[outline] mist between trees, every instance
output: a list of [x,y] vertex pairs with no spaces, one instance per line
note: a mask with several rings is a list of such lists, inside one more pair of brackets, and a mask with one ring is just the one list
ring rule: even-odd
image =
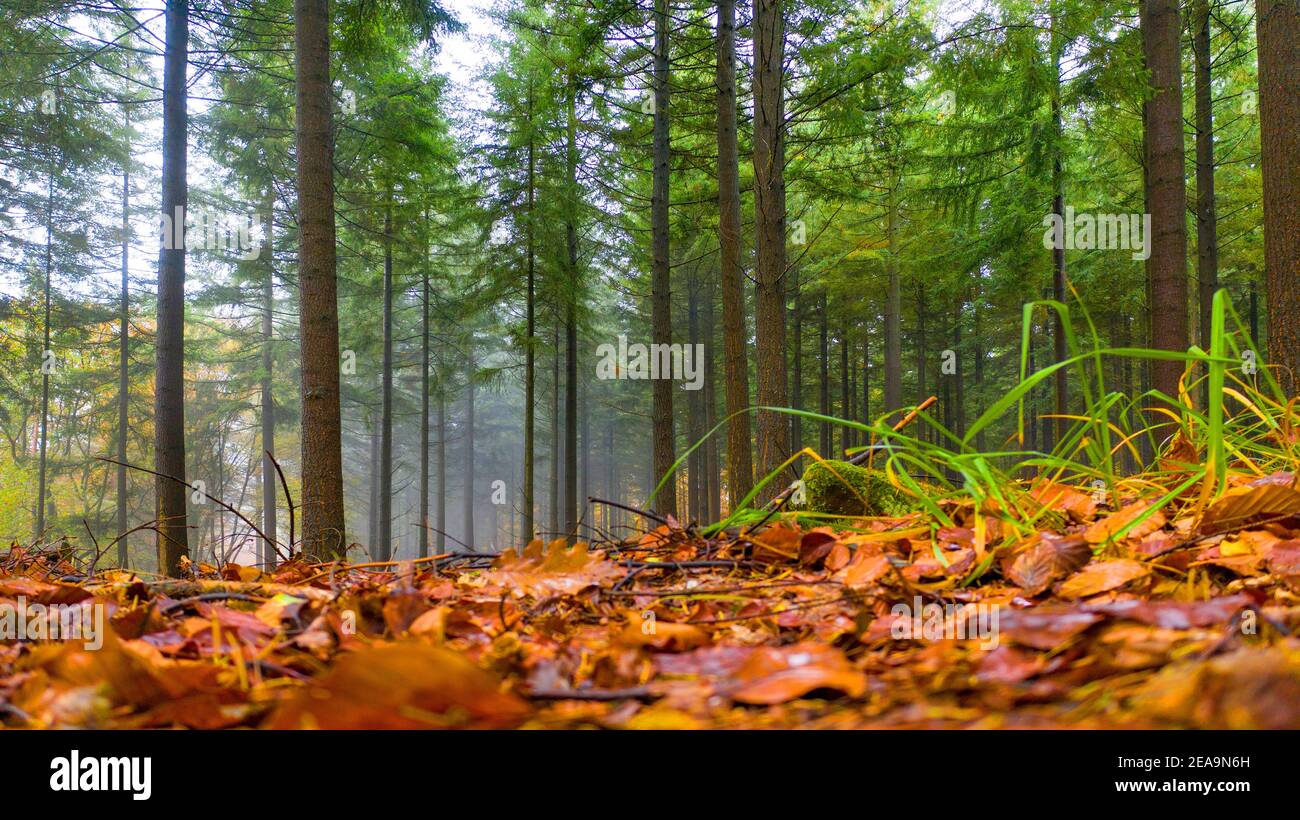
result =
[[[1037,309],[1022,351],[1022,304],[1045,297],[1081,306],[1105,345],[1182,351],[1207,341],[1211,295],[1226,288],[1281,378],[1300,365],[1296,276],[1300,276],[1299,11],[1284,0],[987,0],[980,2],[841,0],[628,0],[369,3],[352,0],[251,0],[111,6],[74,0],[0,0],[0,435],[0,535],[7,543],[59,545],[96,564],[178,573],[186,562],[270,564],[293,552],[381,561],[462,550],[495,551],[531,538],[629,538],[643,522],[636,509],[683,521],[714,522],[804,446],[828,458],[868,443],[860,431],[751,407],[795,407],[864,423],[939,397],[917,424],[923,439],[956,433],[1019,380],[1022,353],[1035,370],[1067,356],[1060,315]],[[1025,446],[1050,450],[1059,431],[1046,414],[1078,412],[1076,376],[1065,368],[1031,394]],[[1106,377],[1117,390],[1177,394],[1181,363],[1116,359]],[[1000,449],[1017,428],[1014,413],[979,433],[979,449]],[[717,427],[653,500],[649,494],[685,450]],[[795,464],[757,497],[765,502],[800,474]],[[478,62],[454,69],[449,52]]]

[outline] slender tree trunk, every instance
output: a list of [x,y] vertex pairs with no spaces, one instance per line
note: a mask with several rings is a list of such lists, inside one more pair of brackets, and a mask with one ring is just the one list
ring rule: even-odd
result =
[[[973,333],[975,370],[974,375],[974,381],[976,392],[976,401],[975,405],[977,416],[982,415],[984,408],[984,369],[985,347],[982,333],[980,304],[981,296],[977,290],[973,307]],[[977,451],[984,452],[985,437],[983,428],[976,435],[975,442]]]
[[[927,335],[927,315],[925,282],[919,279],[916,284],[916,303],[917,325],[916,354],[917,382],[917,393],[916,400],[918,404],[927,398],[927,366],[928,362]],[[923,428],[922,434],[926,433]]]
[[1262,162],[1268,346],[1270,364],[1279,366],[1279,380],[1290,397],[1300,392],[1300,252],[1300,92],[1300,7],[1288,0],[1257,0],[1257,22]]
[[[603,491],[607,499],[619,502],[615,465],[614,422],[612,417],[606,422],[605,437],[605,486]],[[618,512],[614,507],[602,506],[602,525],[608,534],[615,535],[615,518]]]
[[[791,407],[798,410],[803,410],[803,349],[802,345],[803,327],[803,314],[802,283],[797,265],[792,272],[793,305],[791,320],[792,327],[791,382]],[[791,449],[795,454],[803,450],[803,418],[797,415],[790,418],[791,434]],[[803,458],[795,461],[795,469],[802,473]]]
[[430,282],[430,249],[427,238],[431,227],[427,205],[424,214],[426,240],[422,260],[421,339],[421,405],[420,428],[419,533],[418,547],[420,559],[428,557],[430,520],[429,515],[430,471],[429,458],[430,436],[430,365],[431,361],[430,316],[431,295]]
[[119,463],[116,470],[116,515],[118,543],[118,566],[124,569],[129,566],[129,542],[127,518],[127,447],[129,432],[129,395],[130,301],[129,278],[130,217],[129,209],[130,189],[129,158],[131,154],[129,108],[125,116],[125,130],[129,138],[123,164],[121,265],[120,274],[119,355],[117,410],[117,459]]
[[340,374],[334,209],[332,95],[330,72],[330,0],[294,0],[295,14],[297,174],[300,243],[299,266],[301,360],[302,540],[304,551],[312,557],[323,559],[344,555],[345,545],[339,378]]
[[[1064,203],[1062,155],[1064,149],[1061,104],[1061,71],[1060,66],[1061,38],[1058,33],[1059,17],[1055,2],[1052,7],[1051,55],[1053,71],[1053,85],[1051,107],[1053,138],[1053,210],[1058,219],[1064,220]],[[1067,298],[1067,282],[1065,248],[1062,241],[1053,250],[1053,299],[1065,305]],[[1068,410],[1068,368],[1061,368],[1054,373],[1056,408],[1056,415],[1063,416]],[[1056,312],[1053,335],[1055,362],[1062,362],[1069,358],[1064,317]],[[1065,418],[1058,418],[1056,425],[1056,435],[1058,440],[1066,435],[1067,426]]]
[[[696,448],[688,457],[688,501],[687,518],[700,522],[705,517],[704,506],[705,491],[703,479],[704,448]],[[693,352],[700,341],[697,282],[696,274],[693,269],[689,275],[687,288],[688,304],[688,343]],[[704,432],[701,426],[703,419],[702,394],[698,391],[690,391],[687,396],[688,432],[688,445],[692,446],[699,441]]]
[[[1143,0],[1141,19],[1145,60],[1155,94],[1145,105],[1145,121],[1148,203],[1152,223],[1151,258],[1146,262],[1152,297],[1150,311],[1153,348],[1184,352],[1188,342],[1184,155],[1179,10],[1178,0]],[[1152,362],[1154,388],[1175,399],[1178,395],[1178,382],[1184,366],[1178,361],[1156,361]]]
[[[173,577],[179,574],[182,558],[188,555],[187,499],[185,453],[184,395],[184,316],[185,246],[174,242],[160,250],[155,363],[155,470],[163,476],[156,479],[158,571]],[[167,0],[164,58],[162,212],[173,220],[173,240],[184,238],[184,217],[187,206],[187,100],[188,12],[186,0]]]
[[552,397],[552,423],[550,449],[548,500],[548,540],[559,537],[561,533],[561,525],[559,496],[560,492],[561,416],[561,387],[560,366],[561,352],[559,342],[559,323],[557,319],[552,331],[552,338],[554,353],[552,365],[553,388]]
[[575,77],[571,66],[567,84],[566,139],[566,158],[569,193],[566,224],[567,281],[565,326],[566,334],[564,502],[565,506],[566,540],[571,544],[575,542],[578,525],[578,505],[576,495],[577,459],[577,324],[576,305],[578,297],[578,268],[577,203],[579,192],[577,177],[578,156],[576,102],[577,90]]
[[436,421],[438,434],[436,450],[436,465],[438,484],[438,493],[435,500],[436,535],[435,542],[435,550],[439,553],[445,552],[446,546],[447,512],[447,480],[446,445],[446,399],[443,381],[440,375],[437,386]]
[[377,561],[389,561],[392,555],[392,455],[393,451],[392,430],[393,384],[393,267],[392,244],[392,189],[390,185],[386,194],[384,217],[383,307],[381,391],[381,430],[380,459],[379,538],[376,547]]
[[[852,364],[848,364],[849,382],[848,386],[849,392],[845,418],[851,420],[857,420],[858,379],[859,380],[858,368]],[[849,429],[846,433],[847,446],[856,446],[858,442],[858,431]],[[848,340],[849,334],[846,330],[845,342],[850,360],[853,360],[852,345]]]
[[526,227],[527,274],[525,374],[525,402],[522,507],[522,539],[526,544],[533,539],[535,530],[534,519],[535,474],[536,386],[536,292],[534,228],[535,188],[535,138],[532,121],[534,100],[532,83],[530,79],[528,95],[528,149]]
[[749,406],[748,365],[743,278],[740,255],[741,239],[741,202],[739,193],[735,63],[735,0],[719,0],[717,31],[717,114],[719,207],[720,273],[725,381],[725,409],[728,416],[727,441],[729,509],[734,512],[753,487],[750,425]]
[[[263,452],[261,457],[262,519],[261,527],[265,535],[273,541],[277,538],[277,475],[274,465],[276,417],[273,392],[273,324],[275,303],[274,294],[274,256],[272,240],[274,223],[274,189],[268,186],[263,205],[265,224],[264,243],[260,250],[264,267],[263,298],[260,403],[261,443]],[[274,545],[262,542],[262,565],[267,568],[273,567],[277,558]]]
[[[783,70],[785,37],[781,0],[754,0],[754,93],[754,182],[756,253],[756,325],[757,401],[760,406],[783,407],[787,404],[785,354],[786,344],[784,280],[786,265],[786,219]],[[759,471],[765,476],[776,472],[788,453],[788,426],[779,413],[768,411],[760,412],[755,423]],[[774,482],[765,486],[761,501],[771,499],[781,488]]]
[[[819,365],[819,405],[818,412],[823,416],[829,416],[831,412],[830,392],[829,343],[827,292],[823,289],[819,295],[818,313]],[[826,459],[833,458],[831,436],[832,432],[830,423],[822,421],[819,425],[819,454]]]
[[[871,372],[870,359],[870,333],[864,332],[863,336],[862,357],[862,408],[860,417],[864,423],[871,424],[870,389],[870,376]],[[864,433],[862,443],[866,445],[870,445],[869,434]]]
[[885,410],[890,413],[898,411],[902,405],[901,283],[898,267],[896,242],[898,211],[898,181],[895,177],[891,182],[888,198],[886,218],[886,256],[887,292],[884,318],[885,332],[884,366],[885,370],[884,398]]
[[380,432],[376,429],[373,407],[367,414],[370,443],[369,463],[370,477],[369,492],[368,525],[367,535],[369,543],[368,554],[376,561],[379,557],[379,541],[381,506],[381,457]]
[[463,441],[463,465],[464,487],[463,507],[464,523],[464,542],[473,551],[477,551],[474,514],[475,506],[475,392],[474,376],[477,368],[471,338],[467,345],[466,385],[465,402],[465,427]]
[[[716,387],[717,383],[714,306],[715,292],[714,284],[710,281],[704,301],[703,331],[705,350],[705,383],[704,387],[705,429],[711,431],[718,425]],[[718,435],[710,435],[705,447],[705,467],[707,504],[706,521],[713,522],[721,520],[719,447]]]
[[1208,0],[1192,0],[1192,44],[1194,55],[1196,146],[1197,269],[1198,273],[1199,335],[1200,347],[1209,350],[1212,296],[1218,287],[1218,259],[1217,214],[1215,202],[1215,176],[1211,47],[1210,11]]
[[[651,213],[652,253],[652,340],[654,344],[667,345],[672,343],[671,271],[669,253],[669,193],[670,171],[669,109],[668,0],[654,0],[654,49],[653,72],[654,113],[653,126],[653,175]],[[652,384],[652,423],[654,466],[657,481],[669,475],[669,480],[654,501],[654,509],[662,515],[677,516],[675,476],[670,476],[675,459],[673,403],[673,381],[661,374]]]
[[587,500],[590,496],[590,453],[591,449],[590,432],[590,403],[589,384],[588,380],[582,380],[579,398],[580,436],[580,462],[581,480],[580,491],[577,497],[578,509],[578,521],[581,522],[586,516]]
[[964,358],[962,328],[964,317],[963,302],[960,297],[955,304],[955,319],[952,324],[953,349],[956,355],[955,364],[955,374],[951,377],[954,383],[955,403],[953,416],[955,424],[954,430],[958,436],[964,436],[966,426],[965,405],[965,390],[964,369],[962,363]]
[[38,464],[38,487],[35,508],[35,538],[38,542],[43,540],[46,526],[47,485],[47,464],[50,381],[50,375],[55,363],[51,348],[51,296],[54,175],[55,171],[52,152],[48,170],[45,230],[45,266],[43,286],[43,342],[41,362],[42,379],[40,429]]
[[[853,414],[850,404],[850,375],[848,334],[842,326],[840,332],[840,383],[841,389],[839,417],[847,420],[852,418]],[[844,451],[848,449],[852,444],[849,438],[851,429],[846,426],[840,426],[840,451],[836,454],[837,458],[845,457]]]

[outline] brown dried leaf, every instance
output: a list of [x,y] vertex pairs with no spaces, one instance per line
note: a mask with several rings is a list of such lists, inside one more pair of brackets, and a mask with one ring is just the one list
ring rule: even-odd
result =
[[1243,524],[1253,517],[1260,516],[1270,517],[1300,514],[1300,491],[1285,485],[1268,483],[1230,490],[1206,510],[1201,520],[1200,529],[1202,533],[1222,532]]
[[1047,589],[1051,584],[1084,566],[1092,556],[1091,547],[1082,537],[1070,535],[1062,536],[1044,531],[1036,542],[1020,553],[1008,570],[1008,577],[1029,595],[1037,595]]
[[1070,599],[1082,598],[1117,588],[1132,581],[1150,575],[1150,569],[1144,564],[1128,559],[1116,559],[1114,560],[1094,562],[1060,585],[1057,592],[1060,597]]

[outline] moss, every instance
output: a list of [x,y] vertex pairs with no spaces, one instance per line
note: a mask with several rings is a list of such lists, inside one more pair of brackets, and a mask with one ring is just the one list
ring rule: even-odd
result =
[[806,509],[811,512],[855,516],[887,516],[902,515],[913,511],[915,505],[907,494],[893,486],[881,471],[853,465],[843,461],[814,462],[807,468],[803,476],[806,496]]

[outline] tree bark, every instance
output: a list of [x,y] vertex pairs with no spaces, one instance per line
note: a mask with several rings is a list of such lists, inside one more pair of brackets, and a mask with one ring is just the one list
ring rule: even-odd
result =
[[[163,476],[156,479],[158,571],[174,577],[181,572],[181,558],[188,556],[187,499],[185,454],[184,397],[184,318],[185,246],[172,241],[160,249],[155,362],[155,470]],[[188,12],[186,0],[167,0],[163,103],[163,126],[162,213],[172,218],[173,240],[184,238],[184,217],[187,206],[187,106]]]
[[345,536],[339,379],[340,375],[334,210],[332,96],[330,73],[330,23],[329,0],[295,0],[296,108],[297,176],[300,245],[299,262],[301,372],[301,401],[302,541],[304,551],[313,558],[327,559],[344,555]]
[[[783,93],[784,19],[780,0],[754,0],[754,140],[756,264],[756,341],[757,401],[760,406],[783,407],[787,403],[785,303],[784,280],[786,265],[786,199],[784,175],[785,151],[784,97]],[[788,425],[780,413],[760,410],[755,424],[759,472],[765,476],[776,472],[788,454]],[[759,501],[768,501],[781,490],[778,481],[766,485]]]
[[1211,38],[1209,1],[1205,0],[1192,0],[1192,44],[1194,55],[1196,146],[1196,173],[1197,255],[1199,320],[1199,342],[1202,349],[1209,350],[1212,297],[1218,286],[1218,260],[1217,215],[1215,200],[1215,179]]
[[[851,405],[849,351],[848,335],[846,329],[841,325],[839,336],[840,348],[840,380],[841,392],[839,413],[838,417],[847,420],[853,419],[853,411]],[[840,426],[840,447],[837,457],[844,457],[844,453],[852,444],[850,440],[851,428],[844,426]]]
[[1269,362],[1278,367],[1279,380],[1289,397],[1300,391],[1300,280],[1300,96],[1300,7],[1288,0],[1257,0],[1257,24],[1263,189],[1264,235]]
[[430,476],[429,470],[430,424],[430,364],[431,360],[430,319],[431,292],[430,285],[430,249],[428,243],[430,224],[429,213],[426,205],[424,217],[426,237],[422,261],[421,336],[421,401],[420,436],[419,524],[418,558],[428,557],[430,524],[429,511]]
[[[793,306],[791,312],[792,339],[791,344],[791,381],[790,390],[791,408],[798,410],[803,410],[803,364],[802,360],[803,314],[802,283],[797,265],[792,273]],[[803,450],[803,418],[792,414],[790,421],[791,449],[794,454]],[[794,463],[795,469],[801,473],[804,459],[800,458]]]
[[446,545],[447,514],[446,505],[447,498],[446,429],[446,400],[443,382],[440,374],[437,387],[436,415],[438,435],[436,451],[436,465],[438,481],[438,493],[436,497],[435,512],[436,527],[435,550],[439,553],[445,552]]
[[532,121],[534,100],[532,83],[530,79],[527,104],[528,116],[528,147],[526,225],[527,276],[525,362],[525,404],[521,526],[523,543],[533,540],[535,530],[534,519],[535,474],[536,388],[536,294],[534,226],[535,190],[535,138]]
[[[651,302],[652,342],[657,345],[669,345],[672,341],[671,271],[669,253],[669,193],[670,171],[669,118],[668,0],[654,0],[654,25],[653,93],[654,97],[651,222],[652,244],[652,297]],[[662,372],[652,385],[652,425],[654,469],[658,481],[668,475],[668,482],[654,499],[654,509],[662,515],[677,516],[675,476],[671,475],[675,461],[673,399],[673,382]]]
[[[818,412],[823,416],[829,416],[832,410],[830,398],[829,337],[827,294],[824,288],[819,295],[818,313],[819,403]],[[832,449],[832,429],[828,422],[823,421],[818,425],[819,433],[819,454],[826,459],[833,458]]]
[[753,466],[751,452],[750,415],[745,410],[749,409],[748,363],[743,280],[740,252],[741,244],[741,205],[739,189],[735,62],[735,0],[719,0],[717,31],[717,112],[720,265],[725,383],[725,410],[730,419],[727,426],[727,460],[729,509],[734,512],[753,486]]
[[390,184],[385,199],[383,246],[384,253],[382,293],[383,304],[382,311],[381,418],[379,504],[379,535],[375,550],[377,561],[389,561],[392,556],[392,458],[393,448],[392,433],[393,383],[393,272],[392,239],[392,188]]
[[[1185,190],[1179,7],[1177,0],[1143,0],[1141,18],[1145,61],[1155,94],[1145,105],[1145,121],[1148,203],[1152,222],[1151,255],[1146,264],[1152,295],[1150,309],[1153,348],[1184,353],[1188,342],[1186,250],[1186,194]],[[1183,365],[1176,361],[1156,361],[1152,363],[1153,387],[1176,401]]]
[[886,261],[887,291],[884,317],[885,333],[884,366],[885,370],[884,401],[886,413],[895,413],[902,407],[901,280],[898,269],[896,240],[898,213],[898,180],[896,176],[891,182],[886,209],[886,242],[887,250]]
[[578,526],[579,505],[576,497],[577,479],[577,334],[578,265],[577,204],[579,189],[577,178],[578,156],[576,102],[577,90],[575,77],[571,66],[567,84],[566,141],[566,158],[569,193],[566,226],[567,272],[568,278],[565,296],[565,329],[566,335],[564,503],[566,540],[570,544],[574,543]]
[[41,366],[42,373],[40,431],[38,461],[38,486],[35,508],[35,541],[43,541],[46,526],[47,466],[50,382],[50,376],[54,363],[51,348],[51,297],[54,179],[53,146],[51,146],[51,154],[48,172],[45,223],[44,277],[43,286],[43,317],[42,321],[43,339]]
[[[261,529],[273,543],[277,537],[277,475],[274,464],[276,418],[273,391],[273,325],[275,301],[274,296],[274,260],[272,240],[274,221],[274,189],[268,186],[263,207],[265,223],[265,231],[260,251],[265,270],[262,291],[263,298],[260,403],[260,417],[262,453],[261,462],[262,516]],[[276,551],[273,544],[262,542],[262,565],[267,568],[273,567],[276,560]]]
[[550,452],[548,499],[548,540],[558,537],[561,533],[560,500],[561,416],[561,389],[560,362],[561,358],[559,324],[558,319],[552,329],[552,345],[554,352],[552,367],[553,388],[552,395],[552,419]]
[[[1053,144],[1052,148],[1053,170],[1053,210],[1058,219],[1064,220],[1064,204],[1062,155],[1064,146],[1061,107],[1061,74],[1060,63],[1061,39],[1057,31],[1060,20],[1055,3],[1053,3],[1051,21],[1051,55],[1053,74],[1053,83],[1051,107]],[[1064,242],[1060,242],[1053,249],[1053,298],[1062,305],[1067,303],[1067,290],[1066,260]],[[1053,333],[1055,363],[1061,363],[1069,357],[1064,316],[1056,311]],[[1054,373],[1056,413],[1059,417],[1066,415],[1068,405],[1068,368],[1060,368]],[[1065,418],[1058,418],[1055,427],[1057,440],[1063,439],[1068,428]]]
[[475,540],[475,458],[475,388],[474,379],[476,368],[472,337],[467,344],[465,409],[465,426],[462,444],[464,487],[463,507],[464,525],[464,542],[471,551],[477,551]]
[[119,351],[117,411],[118,412],[116,446],[118,463],[116,470],[116,517],[118,542],[117,553],[119,567],[125,569],[129,564],[129,542],[127,518],[127,447],[129,432],[129,395],[130,301],[129,278],[130,217],[129,209],[130,189],[129,158],[131,154],[129,108],[125,115],[125,130],[128,136],[122,175],[122,231],[120,276]]

